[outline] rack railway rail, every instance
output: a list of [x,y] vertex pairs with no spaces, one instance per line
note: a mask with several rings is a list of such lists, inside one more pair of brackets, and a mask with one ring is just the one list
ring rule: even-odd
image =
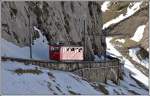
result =
[[122,71],[123,65],[119,63],[119,60],[114,58],[114,59],[106,61],[99,62],[93,61],[62,61],[58,62],[58,61],[39,60],[29,59],[18,58],[12,57],[8,57],[2,56],[1,59],[3,62],[7,61],[11,61],[22,62],[19,64],[29,64],[36,65],[40,67],[43,67],[48,68],[53,70],[57,70],[66,71],[72,72],[91,82],[106,82],[106,80],[111,80],[117,83],[118,83],[119,79],[123,78],[122,77]]

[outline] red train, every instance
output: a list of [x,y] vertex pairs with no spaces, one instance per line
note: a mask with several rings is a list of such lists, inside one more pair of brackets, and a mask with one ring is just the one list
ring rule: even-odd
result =
[[83,48],[81,45],[80,47],[74,46],[64,46],[64,43],[60,42],[58,43],[54,43],[49,45],[49,59],[52,60],[60,61],[63,60],[83,60]]
[[60,60],[60,47],[62,46],[58,45],[49,45],[49,59],[52,60]]

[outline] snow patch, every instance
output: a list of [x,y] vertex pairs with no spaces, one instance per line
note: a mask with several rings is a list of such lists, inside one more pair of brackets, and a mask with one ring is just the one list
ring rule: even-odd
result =
[[125,43],[125,39],[116,39],[115,41],[122,42],[120,43]]
[[149,48],[145,49],[149,52]]
[[103,12],[105,12],[110,9],[107,8],[110,6],[110,1],[105,1],[101,6],[102,13]]
[[142,26],[139,26],[134,34],[134,36],[129,39],[136,41],[137,42],[139,42],[143,37],[144,30],[146,26],[144,25],[140,25]]

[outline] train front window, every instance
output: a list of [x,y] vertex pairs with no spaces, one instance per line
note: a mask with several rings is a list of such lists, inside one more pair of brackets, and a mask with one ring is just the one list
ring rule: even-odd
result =
[[52,46],[51,51],[56,52],[57,52],[61,49],[58,47],[53,47]]

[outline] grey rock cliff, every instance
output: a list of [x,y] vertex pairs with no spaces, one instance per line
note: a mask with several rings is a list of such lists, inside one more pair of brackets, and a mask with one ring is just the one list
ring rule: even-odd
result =
[[[38,38],[38,33],[32,28],[35,26],[41,30],[42,34],[46,36],[48,41],[61,41],[65,42],[65,45],[70,46],[74,45],[77,46],[82,46],[85,44],[86,48],[85,49],[86,59],[90,60],[91,59],[92,60],[94,54],[103,53],[104,53],[106,45],[105,42],[105,37],[101,31],[102,27],[102,19],[101,6],[100,8],[101,2],[95,2],[67,1],[56,1],[58,2],[53,1],[31,2],[32,1],[22,2],[8,2],[4,1],[3,3],[2,1],[2,38],[6,38],[5,39],[14,43],[17,45],[22,46],[28,46],[29,42],[29,32],[31,32],[33,37],[31,38],[35,39]],[[85,29],[84,26],[84,19],[85,21]],[[84,35],[84,31],[86,35],[85,37]],[[84,44],[84,40],[86,41]]]

